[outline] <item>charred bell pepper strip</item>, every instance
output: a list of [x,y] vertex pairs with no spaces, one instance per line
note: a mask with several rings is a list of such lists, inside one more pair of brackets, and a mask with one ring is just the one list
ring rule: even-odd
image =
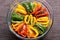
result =
[[24,23],[23,23],[18,26],[16,32],[17,30],[18,34],[24,37],[28,36],[27,35],[27,25]]
[[38,33],[37,29],[33,28],[32,26],[28,25],[28,33],[27,37],[30,38],[34,37],[35,38],[39,35],[39,31]]

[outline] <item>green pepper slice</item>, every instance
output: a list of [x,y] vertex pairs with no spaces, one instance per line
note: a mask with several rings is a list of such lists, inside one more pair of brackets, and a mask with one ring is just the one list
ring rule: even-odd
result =
[[46,28],[47,27],[44,27],[40,24],[35,24],[34,26],[40,27],[38,28],[42,31],[45,32]]
[[11,17],[13,21],[23,21],[24,17],[20,14],[18,14],[14,12],[12,13],[12,17]]

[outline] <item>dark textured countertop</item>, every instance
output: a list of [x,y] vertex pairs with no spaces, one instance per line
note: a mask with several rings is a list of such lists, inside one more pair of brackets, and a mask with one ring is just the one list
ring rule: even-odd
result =
[[[0,0],[0,40],[20,40],[10,32],[6,24],[6,15],[9,7],[8,7],[12,0]],[[60,0],[46,0],[51,6],[53,9],[54,17],[54,21],[53,25],[51,29],[47,35],[44,39],[45,40],[60,40]]]

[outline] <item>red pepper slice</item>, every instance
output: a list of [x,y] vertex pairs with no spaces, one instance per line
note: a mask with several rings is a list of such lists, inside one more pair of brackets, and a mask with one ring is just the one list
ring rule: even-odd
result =
[[45,16],[48,16],[50,14],[48,12],[44,12],[43,14],[36,15],[37,18]]
[[17,31],[18,33],[18,34],[24,37],[28,36],[27,35],[27,25],[24,23],[22,23],[20,27],[20,29],[19,27]]
[[38,10],[35,14],[35,15],[44,13],[46,10],[47,12],[46,8],[41,8],[41,10]]
[[40,8],[40,10],[38,6],[36,9],[32,14],[37,18],[45,16],[49,16],[47,15],[49,14],[46,8]]
[[25,24],[24,23],[23,28],[21,32],[21,35],[22,33],[25,37],[27,34],[27,25]]
[[34,14],[42,8],[37,6],[33,12],[31,13]]

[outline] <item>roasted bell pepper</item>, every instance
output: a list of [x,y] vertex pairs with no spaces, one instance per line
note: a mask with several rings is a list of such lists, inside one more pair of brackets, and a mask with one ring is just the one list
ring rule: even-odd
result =
[[27,3],[22,3],[22,6],[24,6],[27,12],[30,13],[33,11],[33,6],[31,2],[25,2]]
[[20,14],[18,14],[15,12],[13,12],[12,15],[12,17],[11,17],[13,21],[23,21],[24,17]]
[[38,30],[36,29],[30,25],[28,25],[28,33],[27,37],[30,38],[36,38],[39,34]]
[[23,23],[19,25],[16,30],[18,33],[20,35],[24,37],[28,36],[27,35],[28,30],[27,29],[27,25],[24,23]]

